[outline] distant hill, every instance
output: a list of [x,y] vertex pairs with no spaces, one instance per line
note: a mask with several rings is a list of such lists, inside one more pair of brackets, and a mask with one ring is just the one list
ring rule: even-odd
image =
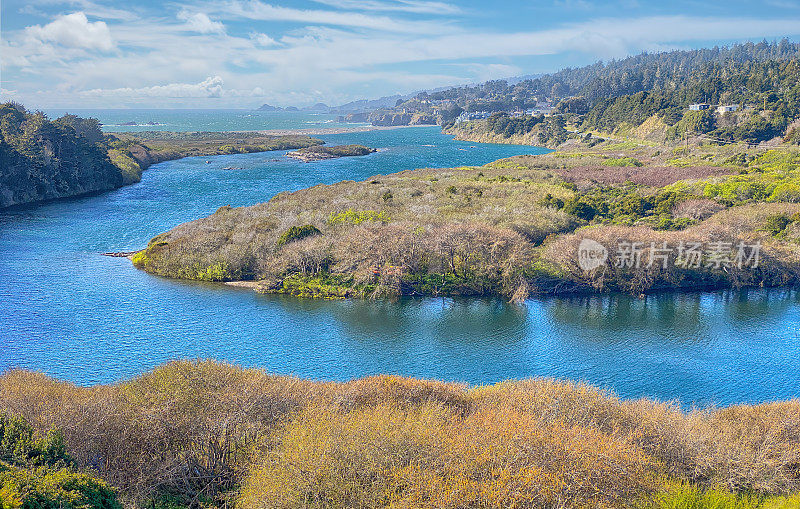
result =
[[555,106],[561,100],[574,97],[583,97],[586,111],[602,100],[654,90],[679,87],[689,80],[695,80],[712,65],[727,67],[753,62],[780,61],[796,58],[800,55],[800,44],[784,40],[777,42],[747,43],[726,47],[656,53],[646,53],[605,63],[601,62],[578,68],[568,68],[557,72],[519,81],[495,80],[473,86],[454,87],[434,92],[422,92],[389,108],[374,112],[374,118],[385,118],[390,115],[405,114],[409,118],[415,115],[435,116],[440,124],[451,122],[460,111],[488,113],[530,109],[542,104]]
[[307,111],[322,112],[328,112],[330,109],[330,107],[324,103],[317,103],[315,105],[303,108],[302,109]]
[[415,94],[398,95],[398,94],[370,100],[366,99],[353,101],[330,109],[338,113],[351,113],[368,112],[376,109],[393,107],[400,101],[404,101],[411,98]]
[[265,111],[269,112],[274,111],[281,111],[284,109],[283,108],[267,104],[263,104],[263,105],[256,109],[256,111]]

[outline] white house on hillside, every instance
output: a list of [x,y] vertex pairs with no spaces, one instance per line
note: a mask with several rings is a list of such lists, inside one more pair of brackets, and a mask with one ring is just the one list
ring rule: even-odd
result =
[[739,106],[737,105],[721,105],[717,107],[717,113],[722,114],[729,112],[733,112],[737,111]]

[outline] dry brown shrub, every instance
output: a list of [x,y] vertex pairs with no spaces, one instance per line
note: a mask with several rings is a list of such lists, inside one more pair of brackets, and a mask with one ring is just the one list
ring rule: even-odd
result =
[[739,405],[711,412],[698,412],[689,417],[692,427],[690,434],[698,449],[695,477],[699,480],[722,484],[733,490],[747,489],[767,493],[790,493],[800,491],[800,401],[794,400],[753,406]]
[[[637,294],[650,290],[673,288],[776,286],[793,284],[800,280],[800,248],[779,242],[761,230],[768,217],[777,214],[792,214],[800,210],[800,205],[784,203],[760,203],[731,208],[720,211],[701,223],[681,231],[656,231],[644,226],[602,226],[582,229],[573,234],[559,236],[545,246],[542,258],[557,265],[579,288],[586,290],[617,290]],[[695,242],[703,244],[706,251],[711,247],[706,244],[713,241],[728,242],[731,248],[730,259],[734,261],[736,245],[741,241],[749,247],[758,242],[761,246],[757,268],[750,262],[739,267],[733,262],[725,268],[713,268],[705,258],[699,267],[682,267],[677,264],[678,245]],[[579,266],[577,257],[579,244],[584,239],[593,239],[606,247],[609,257],[605,264],[591,271],[585,271]],[[641,249],[638,267],[618,267],[616,258],[620,242],[638,243]],[[656,257],[650,265],[650,247],[660,248],[665,241],[671,250],[665,269],[661,260]]]
[[544,379],[512,381],[470,389],[458,384],[381,375],[343,383],[310,382],[212,362],[173,362],[126,383],[82,388],[25,371],[11,371],[0,377],[0,411],[21,414],[40,429],[63,428],[69,450],[82,466],[94,466],[133,506],[153,496],[171,494],[190,504],[206,498],[217,502],[245,481],[239,501],[243,508],[266,507],[619,507],[670,481],[687,482],[706,487],[724,485],[733,490],[750,490],[768,495],[800,492],[800,401],[683,412],[677,405],[644,399],[628,401],[591,386]]
[[714,214],[724,209],[725,206],[713,200],[707,199],[692,199],[682,201],[676,204],[671,211],[674,217],[679,218],[686,218],[698,220],[704,220],[710,217]]
[[316,389],[314,384],[287,377],[269,376],[258,370],[245,370],[227,365],[207,361],[203,362],[173,362],[126,383],[84,389],[65,384],[57,384],[44,377],[23,372],[11,372],[1,378],[0,408],[22,415],[45,430],[55,426],[64,430],[68,448],[81,464],[95,467],[130,500],[140,501],[159,493],[170,493],[192,503],[203,497],[212,497],[232,488],[243,475],[250,448],[274,427],[281,418],[304,405]]
[[344,409],[352,409],[381,404],[390,404],[397,405],[403,408],[416,406],[427,403],[438,404],[462,414],[467,413],[471,405],[471,400],[465,391],[467,385],[429,380],[423,380],[390,375],[379,375],[350,381],[337,387],[335,399],[336,404]]
[[565,169],[553,169],[566,180],[578,184],[606,185],[621,184],[627,182],[652,187],[662,187],[681,180],[705,178],[715,176],[728,175],[733,172],[732,168],[709,166],[692,166],[682,167],[660,166],[626,167],[598,166],[584,166]]

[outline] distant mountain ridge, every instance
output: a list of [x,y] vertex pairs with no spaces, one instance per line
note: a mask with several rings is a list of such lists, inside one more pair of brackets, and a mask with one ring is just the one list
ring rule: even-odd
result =
[[376,99],[362,99],[353,101],[337,106],[330,106],[321,102],[314,105],[300,108],[296,107],[281,107],[264,104],[255,110],[268,112],[277,111],[308,111],[343,114],[369,112],[381,108],[387,108],[395,106],[399,100],[403,101],[413,97],[416,93],[402,95],[397,94]]

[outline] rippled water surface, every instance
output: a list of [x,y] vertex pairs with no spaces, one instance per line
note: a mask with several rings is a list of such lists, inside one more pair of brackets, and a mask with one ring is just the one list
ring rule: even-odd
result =
[[[585,381],[612,389],[626,397],[648,396],[700,405],[766,401],[800,396],[800,293],[784,290],[659,295],[640,300],[624,296],[560,299],[532,299],[524,306],[508,305],[497,300],[411,299],[399,302],[317,301],[256,294],[219,285],[166,280],[135,271],[127,260],[98,256],[105,251],[140,249],[150,237],[182,222],[212,213],[219,205],[245,205],[264,201],[277,192],[424,166],[481,164],[509,155],[538,152],[537,148],[456,142],[428,127],[322,136],[329,143],[360,143],[383,149],[374,155],[304,164],[284,157],[282,152],[180,160],[157,165],[145,172],[142,183],[107,193],[0,213],[0,370],[15,367],[31,368],[81,384],[121,380],[171,359],[209,357],[304,377],[343,380],[379,372],[483,384],[511,378],[546,376]],[[213,130],[213,118],[205,124],[197,120],[196,130]],[[221,170],[226,166],[241,167],[237,171]],[[141,118],[158,118],[154,112]]]

